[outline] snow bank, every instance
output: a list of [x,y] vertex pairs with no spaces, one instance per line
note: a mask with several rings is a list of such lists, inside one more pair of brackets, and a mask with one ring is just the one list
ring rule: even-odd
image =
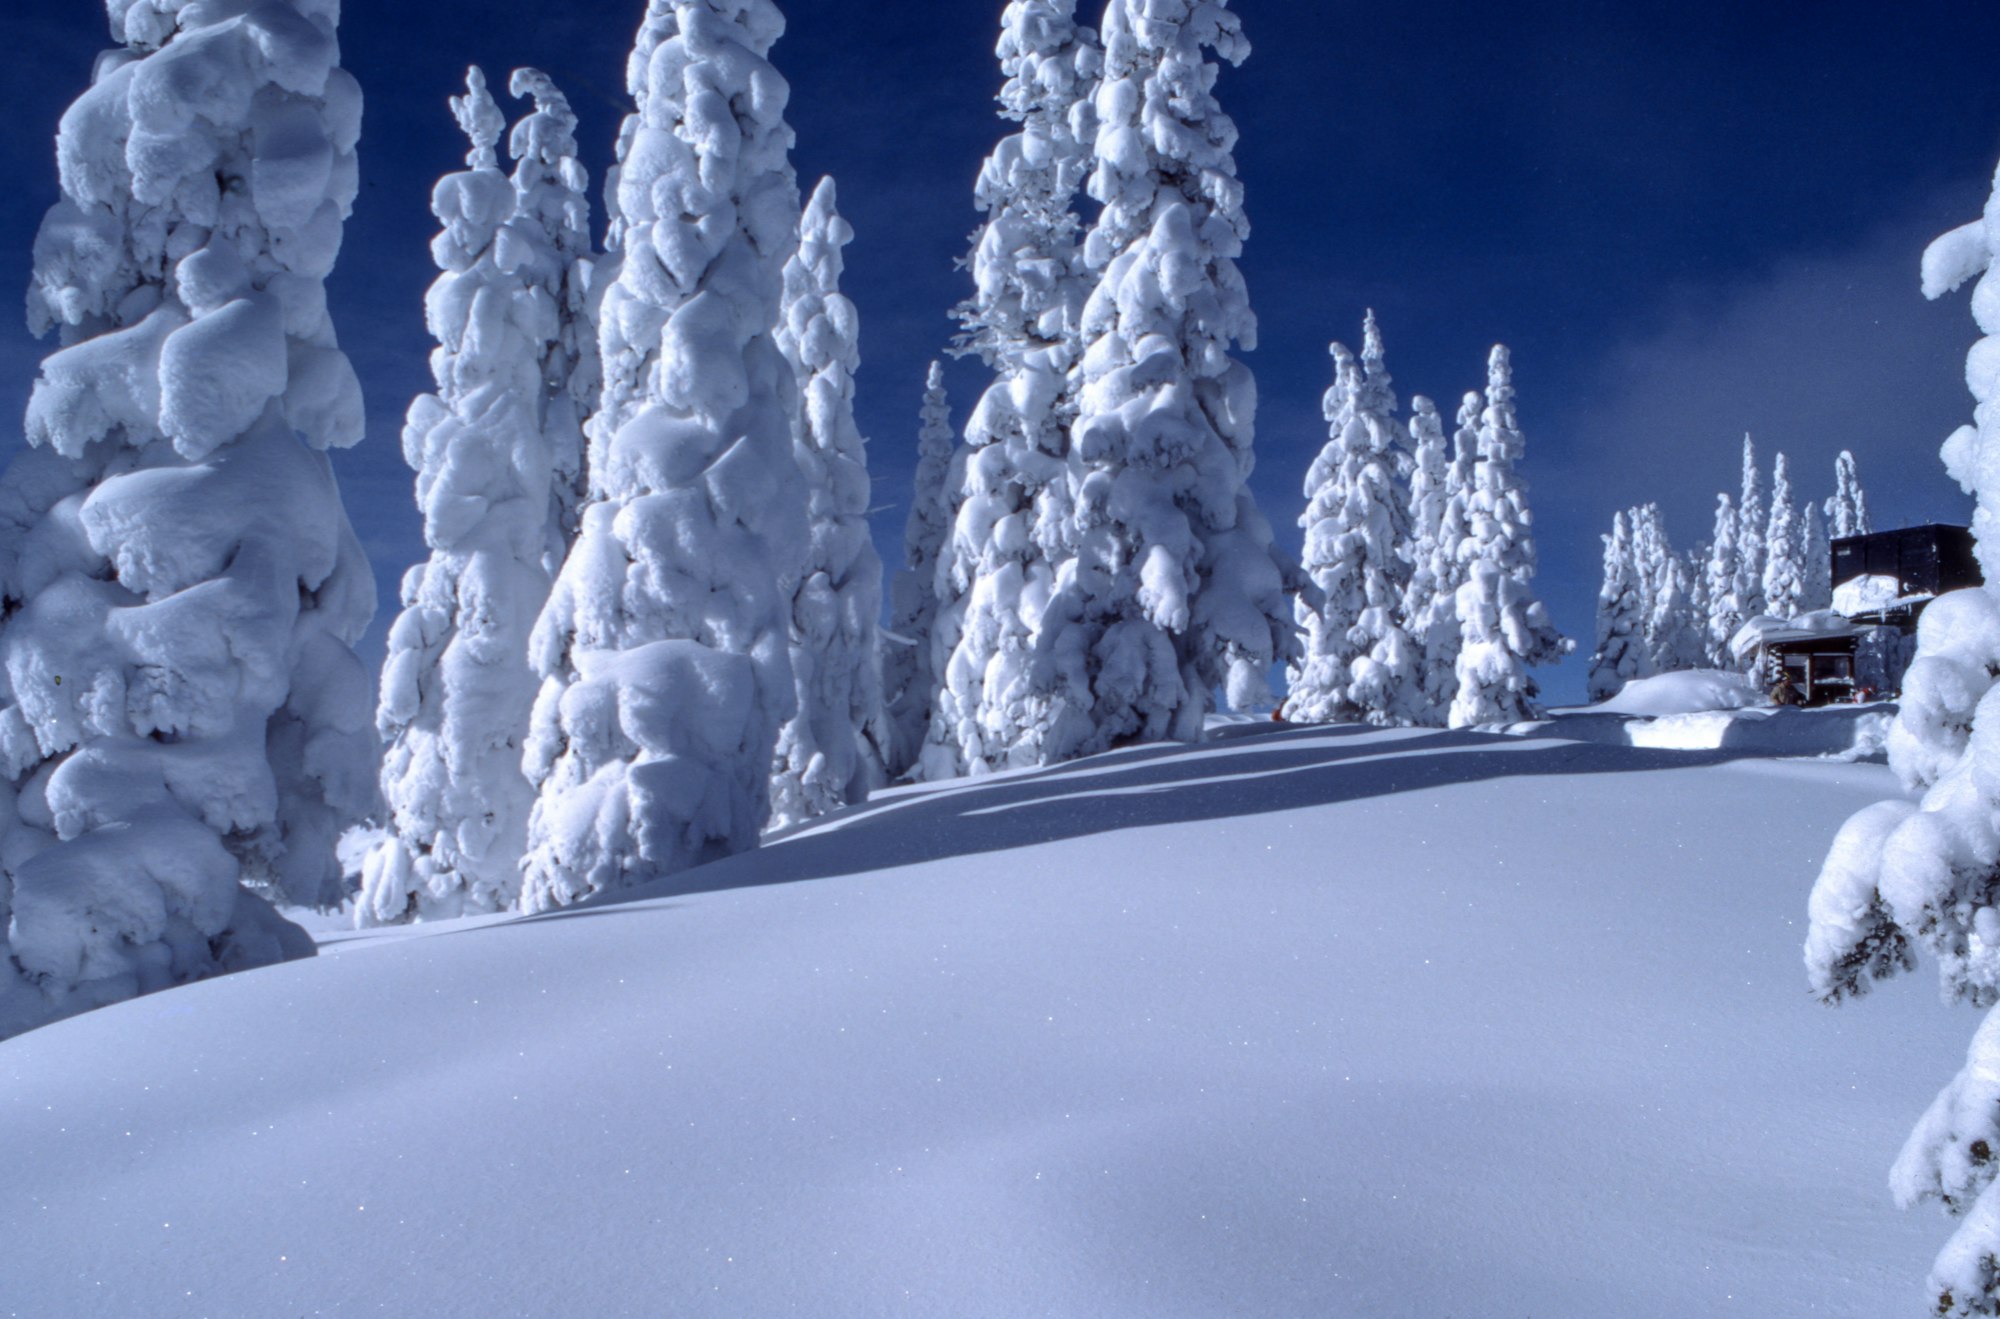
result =
[[1592,712],[1654,717],[1712,711],[1731,711],[1763,703],[1763,693],[1743,674],[1719,670],[1698,669],[1662,674],[1628,683],[1615,695],[1588,708]]

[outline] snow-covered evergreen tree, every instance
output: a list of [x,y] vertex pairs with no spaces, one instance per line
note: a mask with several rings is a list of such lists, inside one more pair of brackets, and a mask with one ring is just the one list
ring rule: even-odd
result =
[[891,625],[884,642],[884,686],[892,739],[888,769],[893,778],[903,776],[916,764],[932,722],[938,687],[938,669],[934,634],[939,606],[938,582],[945,543],[955,521],[956,501],[951,492],[955,462],[954,435],[942,364],[934,361],[929,366],[918,435],[918,461],[904,538],[904,566],[891,580]]
[[1531,586],[1537,563],[1526,485],[1516,470],[1525,446],[1516,417],[1510,355],[1504,346],[1496,346],[1490,355],[1485,407],[1480,418],[1478,467],[1468,511],[1469,532],[1461,553],[1468,574],[1456,597],[1462,645],[1457,662],[1457,687],[1448,722],[1454,729],[1534,718],[1537,687],[1528,669],[1557,662],[1574,647],[1557,632]]
[[860,801],[884,780],[884,747],[889,740],[882,694],[878,625],[883,572],[867,523],[871,491],[865,444],[854,418],[854,377],[859,364],[858,317],[853,303],[840,292],[844,249],[854,234],[838,212],[835,182],[822,179],[802,214],[798,252],[784,271],[784,313],[777,340],[798,377],[802,404],[794,435],[794,454],[806,485],[810,537],[806,564],[793,589],[791,603],[792,663],[799,710],[780,732],[772,786],[772,826],[781,827]]
[[981,171],[975,198],[986,218],[969,261],[977,291],[956,313],[964,327],[960,351],[977,353],[995,375],[966,425],[963,485],[943,569],[958,637],[942,672],[923,776],[933,779],[1043,761],[1050,727],[1061,711],[1053,665],[1035,662],[1058,566],[1069,554],[1067,530],[1072,510],[1067,465],[1083,307],[1088,294],[1072,202],[1089,166],[1093,92],[1100,60],[1094,32],[1074,24],[1074,0],[1015,0],[1005,10],[997,52],[1007,79],[1000,96],[1001,114],[1021,127],[998,145]]
[[1687,587],[1689,607],[1688,615],[1687,668],[1709,667],[1711,663],[1708,636],[1708,627],[1712,612],[1711,607],[1708,568],[1711,546],[1704,540],[1679,557],[1679,570]]
[[[1881,801],[1853,816],[1837,835],[1811,896],[1806,960],[1813,989],[1828,1004],[1860,996],[1877,980],[1914,967],[1918,948],[1935,957],[1944,996],[1988,1010],[1972,1041],[1964,1070],[1945,1087],[1911,1134],[1891,1173],[1891,1188],[1904,1206],[1935,1198],[1960,1221],[1932,1268],[1930,1314],[1951,1317],[2000,1315],[2000,1159],[2000,942],[2000,893],[1994,882],[2000,857],[2000,702],[2000,593],[1991,585],[1945,594],[1930,605],[1918,623],[1919,654],[1906,677],[1900,714],[1889,746],[1891,765],[1920,800]],[[1946,468],[1976,500],[1977,553],[1989,583],[2000,581],[2000,260],[2000,176],[1984,218],[1939,238],[1923,257],[1923,292],[1932,299],[1979,277],[1972,304],[1983,337],[1967,361],[1976,425],[1962,428],[1943,445]]]
[[1299,522],[1306,532],[1303,566],[1314,582],[1318,599],[1296,601],[1296,615],[1304,636],[1304,656],[1291,671],[1286,716],[1296,722],[1367,721],[1380,724],[1413,724],[1422,716],[1417,651],[1400,621],[1411,568],[1406,558],[1411,539],[1408,507],[1397,477],[1398,458],[1407,452],[1373,312],[1365,323],[1365,357],[1358,363],[1343,344],[1331,345],[1337,375],[1323,402],[1331,437],[1311,467],[1304,486],[1309,505]]
[[1764,542],[1765,561],[1762,585],[1765,611],[1780,620],[1797,617],[1806,588],[1806,574],[1797,511],[1792,498],[1786,455],[1780,452],[1775,456],[1771,500]]
[[1640,569],[1628,527],[1627,513],[1615,514],[1612,533],[1604,537],[1603,569],[1596,618],[1596,643],[1587,680],[1588,698],[1595,703],[1613,697],[1630,681],[1652,675],[1653,668],[1644,632],[1646,614],[1639,584]]
[[376,723],[387,746],[381,776],[388,820],[362,858],[357,918],[365,924],[503,910],[515,902],[533,790],[521,769],[537,681],[527,659],[528,641],[574,522],[581,451],[579,369],[589,336],[578,323],[587,258],[588,208],[570,108],[545,77],[524,69],[514,82],[537,95],[538,107],[514,136],[522,158],[513,181],[501,173],[496,147],[504,121],[476,67],[452,109],[471,141],[466,170],[441,179],[432,202],[443,229],[432,248],[442,271],[427,299],[437,391],[413,402],[403,437],[432,556],[405,576],[402,612],[390,632]]
[[1752,437],[1746,433],[1743,446],[1741,496],[1737,508],[1739,524],[1736,540],[1736,577],[1734,595],[1746,618],[1755,617],[1766,611],[1763,585],[1766,554],[1767,517],[1761,494],[1760,478]]
[[1410,511],[1410,575],[1400,613],[1416,654],[1413,696],[1416,722],[1425,726],[1443,726],[1448,713],[1456,656],[1446,650],[1455,632],[1456,544],[1446,545],[1448,514],[1456,501],[1458,514],[1451,528],[1463,537],[1464,488],[1453,484],[1458,469],[1449,451],[1441,417],[1431,399],[1418,394],[1412,398]]
[[1706,614],[1697,610],[1694,585],[1697,580],[1685,557],[1669,554],[1661,568],[1646,626],[1646,635],[1655,672],[1675,672],[1704,667],[1706,662],[1705,628]]
[[1468,575],[1467,544],[1478,463],[1479,421],[1485,402],[1479,391],[1468,391],[1462,398],[1452,439],[1452,458],[1446,470],[1436,543],[1430,558],[1430,587],[1426,603],[1406,608],[1407,629],[1420,647],[1419,687],[1428,726],[1445,727],[1457,692],[1457,661],[1463,644],[1456,595]]
[[108,6],[117,49],[99,59],[94,84],[65,113],[56,145],[63,196],[40,227],[27,306],[32,330],[62,333],[32,392],[23,451],[0,482],[0,763],[0,1036],[133,995],[217,973],[312,953],[312,942],[257,895],[328,906],[342,897],[334,840],[374,801],[367,673],[351,649],[374,611],[373,579],[346,517],[325,451],[362,438],[360,386],[336,339],[323,294],[356,188],[361,91],[339,64],[334,0],[275,0],[256,8],[119,0]]
[[1130,740],[1199,739],[1216,687],[1240,710],[1269,700],[1268,670],[1297,653],[1285,587],[1295,583],[1246,484],[1253,460],[1254,381],[1230,348],[1254,345],[1255,321],[1236,261],[1249,228],[1231,154],[1237,131],[1214,99],[1210,49],[1234,64],[1249,52],[1237,19],[1220,0],[1112,0],[1104,17],[1105,70],[1096,101],[1099,120],[1089,191],[1104,207],[1086,243],[1086,261],[1103,274],[1084,313],[1079,415],[1072,429],[1073,559],[1065,564],[1049,611],[1047,647],[1067,709],[1045,742],[1044,760],[1068,759]]
[[1857,465],[1851,451],[1841,451],[1835,465],[1836,493],[1826,501],[1825,508],[1831,537],[1837,539],[1868,534],[1871,530],[1865,494],[1859,482]]
[[543,678],[524,764],[540,792],[531,821],[521,906],[543,910],[754,846],[767,817],[777,731],[795,712],[788,588],[808,559],[805,493],[791,446],[797,382],[775,340],[785,266],[795,248],[800,207],[786,122],[787,85],[765,57],[785,25],[771,0],[652,0],[627,70],[637,109],[621,154],[614,205],[623,246],[600,312],[604,391],[588,430],[592,492],[575,542],[535,630],[530,657]]
[[1642,618],[1649,619],[1653,616],[1667,574],[1671,551],[1666,534],[1662,512],[1656,503],[1649,503],[1627,510],[1631,553]]
[[1717,507],[1705,575],[1707,600],[1707,653],[1710,666],[1724,669],[1734,667],[1729,645],[1749,616],[1738,592],[1741,575],[1741,559],[1738,549],[1741,519],[1728,493],[1717,495]]
[[1832,569],[1830,544],[1818,505],[1808,500],[1800,515],[1799,536],[1802,552],[1804,583],[1800,604],[1800,612],[1822,611],[1831,607],[1832,585]]

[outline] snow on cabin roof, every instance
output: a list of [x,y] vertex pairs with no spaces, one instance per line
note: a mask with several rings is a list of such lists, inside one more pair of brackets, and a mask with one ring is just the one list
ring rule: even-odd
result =
[[1765,614],[1748,620],[1730,641],[1731,654],[1742,661],[1762,647],[1799,641],[1842,638],[1860,635],[1866,629],[1851,623],[1835,611],[1816,611],[1787,621]]

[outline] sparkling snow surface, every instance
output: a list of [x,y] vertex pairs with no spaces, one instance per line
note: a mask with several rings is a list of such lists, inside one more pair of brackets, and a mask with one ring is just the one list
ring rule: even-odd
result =
[[1907,1130],[1960,1060],[1972,1014],[1943,1011],[1917,976],[1837,1013],[1810,1001],[1801,962],[1806,893],[1840,821],[1896,789],[1887,769],[1469,734],[1240,726],[1198,751],[1146,749],[934,790],[901,791],[618,905],[353,938],[328,955],[132,1001],[0,1043],[0,1315],[1201,1316],[1865,1317],[1912,1313],[1945,1222],[1892,1208],[1883,1180]]

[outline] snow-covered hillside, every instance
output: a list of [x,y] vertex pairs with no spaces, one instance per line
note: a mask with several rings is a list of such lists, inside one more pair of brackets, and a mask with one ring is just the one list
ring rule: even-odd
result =
[[1806,892],[1839,821],[1895,789],[1885,768],[1466,734],[1237,726],[1199,750],[1153,748],[880,799],[621,903],[351,939],[319,958],[195,985],[89,1014],[0,1043],[0,1315],[1189,1316],[1865,1317],[1912,1312],[1944,1224],[1890,1207],[1882,1171],[1962,1050],[1967,1027],[1913,978],[1849,1013],[1814,1005],[1800,963]]

